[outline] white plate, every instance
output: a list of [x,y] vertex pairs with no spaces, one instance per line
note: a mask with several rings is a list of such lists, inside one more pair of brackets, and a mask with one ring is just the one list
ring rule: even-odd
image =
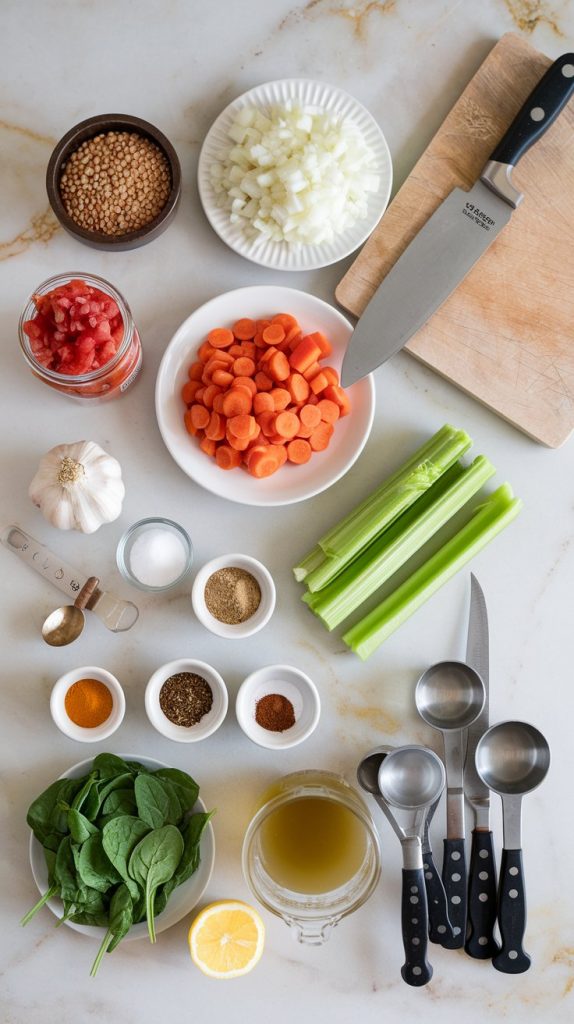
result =
[[[164,931],[178,922],[194,908],[201,898],[209,882],[213,870],[215,854],[215,840],[212,826],[210,821],[202,834],[200,842],[201,859],[198,869],[187,881],[174,890],[165,909],[155,920],[156,934]],[[48,886],[47,868],[42,846],[31,832],[29,848],[30,862],[33,876],[40,893],[44,893]],[[67,919],[65,924],[74,930],[101,942],[106,931],[104,927],[82,925]],[[73,766],[59,777],[76,778],[89,773],[94,759],[89,758]],[[118,754],[126,760],[135,760],[152,770],[168,767],[165,763],[153,759],[132,754]],[[121,942],[148,937],[147,920],[133,926]],[[63,909],[61,901],[56,897],[48,901],[46,905],[59,919],[62,915]],[[199,797],[192,811],[197,812],[206,812],[205,803]]]
[[180,394],[189,366],[197,357],[198,348],[213,327],[230,326],[241,317],[261,319],[279,312],[291,313],[297,318],[305,332],[323,331],[333,345],[333,352],[327,362],[340,371],[343,357],[352,329],[350,322],[330,305],[309,294],[289,288],[270,285],[238,289],[218,296],[197,309],[178,329],[166,349],[159,368],[156,386],[156,412],[159,428],[168,450],[180,467],[191,479],[214,494],[242,504],[265,506],[284,505],[304,500],[323,491],[343,476],[358,458],[368,438],[373,421],[375,393],[373,379],[369,376],[354,384],[348,391],[352,406],[351,413],[336,423],[333,437],[326,451],[315,454],[306,465],[287,464],[269,478],[256,479],[240,468],[225,472],[201,450],[196,439],[188,435],[183,420],[184,408]]
[[[298,271],[321,268],[341,260],[360,246],[376,227],[388,204],[392,182],[392,160],[384,135],[368,110],[346,92],[329,84],[312,80],[295,78],[277,80],[257,86],[238,97],[219,115],[206,136],[200,153],[198,169],[198,190],[205,213],[214,230],[229,247],[246,258],[265,267],[289,271]],[[231,145],[227,133],[239,111],[247,106],[256,107],[264,111],[273,105],[282,105],[293,99],[329,112],[337,114],[353,122],[361,131],[366,142],[374,152],[376,160],[374,172],[380,175],[380,186],[378,192],[369,194],[367,216],[328,243],[295,246],[291,243],[247,238],[240,224],[231,224],[228,211],[219,207],[211,183],[210,166],[220,160],[220,153]]]

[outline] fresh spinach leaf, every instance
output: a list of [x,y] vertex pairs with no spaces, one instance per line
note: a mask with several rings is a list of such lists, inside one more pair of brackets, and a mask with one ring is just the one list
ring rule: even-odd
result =
[[170,799],[162,782],[151,775],[138,775],[134,784],[134,791],[139,817],[154,829],[158,829],[167,824],[174,824],[173,815],[179,813],[179,802]]
[[131,788],[120,788],[113,791],[106,797],[102,805],[100,815],[111,815],[115,816],[122,815],[137,815],[137,807],[133,787]]
[[133,922],[133,905],[131,896],[126,885],[122,883],[117,888],[112,895],[109,908],[109,921],[108,928],[95,959],[90,973],[94,978],[106,951],[110,952],[114,949],[129,930]]
[[140,841],[132,852],[128,866],[129,874],[146,893],[146,913],[150,941],[155,943],[154,908],[154,899],[158,888],[175,874],[183,852],[183,838],[178,828],[169,824],[151,832]]
[[133,900],[137,900],[139,893],[139,887],[130,875],[128,869],[128,862],[135,847],[150,831],[149,826],[138,818],[134,816],[125,815],[115,818],[105,825],[102,831],[102,840],[103,848],[108,858],[128,887]]
[[92,770],[86,778],[83,784],[74,797],[71,807],[77,810],[82,810],[83,805],[92,789],[97,783],[98,777],[98,773],[96,770]]
[[192,777],[179,769],[169,768],[162,768],[153,773],[154,777],[167,781],[176,792],[180,802],[182,813],[182,817],[188,812],[192,810],[197,800],[199,793],[199,787]]
[[67,812],[75,795],[83,785],[84,779],[59,779],[50,786],[31,804],[27,814],[27,823],[40,843],[57,853],[62,837],[68,833]]
[[89,838],[89,836],[97,833],[98,829],[93,823],[78,810],[73,807],[68,812],[67,818],[69,831],[74,842],[80,844]]
[[98,770],[100,779],[108,778],[112,778],[129,770],[127,763],[119,756],[109,753],[104,752],[97,755],[94,760],[93,768]]
[[85,885],[90,886],[102,893],[106,893],[111,887],[121,881],[120,876],[108,857],[103,846],[102,834],[98,832],[87,839],[80,848],[78,862],[78,874]]
[[72,838],[69,834],[61,842],[57,852],[54,868],[54,878],[59,888],[60,898],[64,901],[73,901],[82,883],[77,871]]
[[[200,861],[200,842],[203,832],[214,813],[213,811],[208,813],[204,812],[199,812],[191,816],[182,829],[182,836],[184,844],[182,856],[173,877],[162,886],[162,899],[165,898],[164,907],[174,889],[189,879],[198,868]],[[157,908],[157,899],[156,902],[156,913],[160,912]]]

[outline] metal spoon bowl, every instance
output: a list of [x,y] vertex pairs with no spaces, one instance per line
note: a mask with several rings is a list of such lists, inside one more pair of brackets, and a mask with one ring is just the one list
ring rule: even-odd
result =
[[426,748],[413,745],[398,748],[387,755],[379,766],[378,783],[383,798],[394,807],[409,810],[414,810],[431,805],[441,794],[445,784],[445,771],[442,762],[434,752]]
[[478,717],[484,704],[485,696],[484,684],[476,671],[464,662],[444,661],[433,665],[423,673],[416,686],[415,699],[418,712],[426,723],[438,730],[465,729]]
[[81,634],[85,625],[84,609],[99,584],[99,579],[91,576],[79,593],[73,605],[62,606],[50,613],[43,623],[42,630],[42,637],[47,644],[57,647],[67,645],[75,641]]
[[479,742],[476,752],[476,766],[479,775],[487,786],[500,795],[523,795],[532,791],[545,779],[550,763],[550,748],[543,734],[530,724],[516,721],[508,721],[494,726],[485,733]]

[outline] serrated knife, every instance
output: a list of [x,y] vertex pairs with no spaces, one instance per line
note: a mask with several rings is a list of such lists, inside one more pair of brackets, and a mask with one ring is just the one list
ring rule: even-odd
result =
[[490,959],[500,950],[493,934],[497,913],[497,879],[494,856],[492,833],[490,829],[490,791],[477,773],[475,759],[475,753],[479,741],[489,727],[489,643],[487,609],[484,594],[476,577],[471,573],[471,587],[466,659],[467,663],[482,677],[486,696],[482,712],[468,729],[467,746],[464,770],[464,794],[474,813],[475,825],[473,830],[468,879],[468,933],[465,944],[465,949],[469,956],[479,959]]
[[459,188],[453,190],[416,236],[383,281],[366,307],[352,335],[343,361],[341,381],[345,388],[372,371],[400,350],[417,330],[424,324],[464,278],[506,225],[523,196],[512,182],[512,171],[519,159],[550,127],[574,92],[574,53],[566,53],[554,62],[531,93],[503,138],[495,148],[475,185],[467,192]]

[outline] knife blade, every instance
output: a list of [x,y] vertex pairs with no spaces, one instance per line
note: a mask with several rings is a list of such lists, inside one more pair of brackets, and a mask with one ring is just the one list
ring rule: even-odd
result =
[[491,155],[475,185],[467,192],[457,187],[443,202],[415,237],[383,281],[366,307],[350,339],[343,361],[341,383],[346,388],[376,368],[402,348],[413,334],[424,324],[464,278],[506,225],[523,197],[512,181],[512,171],[519,159],[548,129],[570,98],[574,90],[574,54],[568,52],[554,62],[531,93],[508,130]]
[[475,959],[487,959],[492,957],[500,950],[493,934],[497,913],[497,886],[492,833],[489,826],[490,800],[490,791],[480,778],[476,769],[475,752],[480,739],[489,726],[489,642],[488,619],[485,597],[477,578],[471,573],[471,586],[466,659],[482,678],[485,690],[485,701],[481,713],[468,730],[467,749],[464,772],[464,789],[467,800],[473,809],[475,818],[468,876],[468,933],[465,943],[466,953]]

